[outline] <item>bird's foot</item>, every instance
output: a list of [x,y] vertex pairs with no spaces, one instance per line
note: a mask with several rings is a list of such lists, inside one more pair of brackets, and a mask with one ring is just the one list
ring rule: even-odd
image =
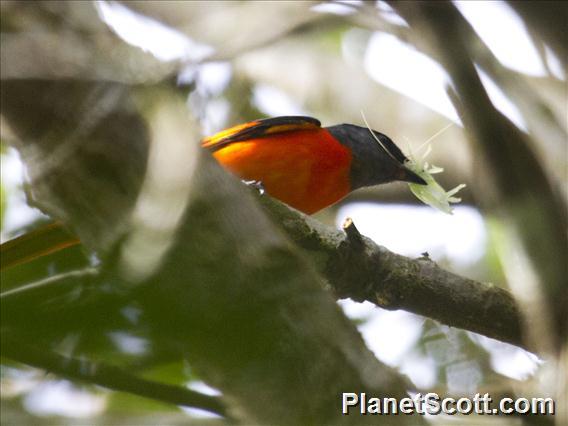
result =
[[263,195],[265,193],[265,189],[262,182],[261,181],[253,180],[242,180],[242,182],[246,184],[248,186],[254,188],[258,191],[260,195]]

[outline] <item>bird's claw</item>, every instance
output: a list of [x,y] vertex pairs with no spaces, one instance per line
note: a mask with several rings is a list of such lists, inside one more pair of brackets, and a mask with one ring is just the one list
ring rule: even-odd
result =
[[265,189],[263,184],[261,181],[253,180],[242,180],[242,182],[246,184],[248,186],[254,188],[258,191],[260,195],[263,195],[265,193]]

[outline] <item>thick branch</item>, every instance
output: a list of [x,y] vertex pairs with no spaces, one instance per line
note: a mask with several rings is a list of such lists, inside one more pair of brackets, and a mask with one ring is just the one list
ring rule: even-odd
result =
[[401,309],[437,320],[444,324],[468,330],[522,347],[530,349],[522,334],[522,318],[513,296],[507,291],[492,284],[477,282],[442,269],[427,257],[412,259],[394,253],[366,238],[359,239],[352,223],[343,232],[326,227],[319,222],[264,195],[261,202],[291,238],[315,261],[319,271],[325,278],[338,298],[350,298],[356,301],[368,301],[386,309]]
[[[82,25],[98,19],[92,3],[72,3],[85,19],[81,23],[67,16],[52,35],[55,41],[43,46],[41,37],[36,40],[33,58],[17,49],[2,49],[2,63],[11,63],[14,73],[4,76],[0,88],[3,121],[18,138],[17,146],[30,178],[30,193],[36,205],[71,227],[86,245],[97,250],[112,289],[136,300],[154,334],[178,347],[199,377],[222,391],[230,414],[248,424],[366,424],[376,422],[372,417],[341,415],[341,392],[349,391],[403,398],[409,386],[404,377],[377,361],[353,325],[322,288],[320,277],[276,228],[236,180],[220,168],[212,158],[198,148],[199,133],[178,91],[171,91],[167,82],[152,87],[108,83],[106,69],[117,70],[113,80],[123,81],[120,66],[124,57],[105,56],[108,65],[98,56],[96,46],[86,43],[80,47],[92,61],[74,63],[71,71],[54,66],[45,74],[40,66],[48,56],[52,65],[66,60],[65,49],[53,49],[53,45],[64,45],[70,34],[83,33]],[[17,22],[9,41],[13,45],[38,29],[33,20],[23,19],[29,11],[41,21],[48,18],[42,8],[3,12],[3,20]],[[392,416],[388,422],[399,424],[422,424],[421,417]],[[104,37],[109,52],[122,43],[118,38]],[[22,78],[18,70],[29,70]]]
[[568,19],[568,8],[565,3],[558,1],[526,1],[522,2],[509,0],[508,3],[522,18],[530,29],[537,32],[550,47],[554,50],[558,57],[562,62],[565,72],[568,71],[567,61],[568,57],[568,47],[566,41],[566,23]]
[[[523,117],[532,133],[538,137],[538,142],[549,151],[557,155],[549,155],[553,160],[551,164],[555,165],[556,156],[562,156],[566,138],[565,126],[558,120],[550,106],[533,88],[534,84],[542,82],[506,67],[498,60],[477,34],[469,22],[460,14],[454,14],[455,24],[459,27],[465,42],[469,48],[473,59],[514,103],[522,113]],[[361,12],[351,16],[352,21],[358,24],[371,29],[385,32],[393,35],[403,42],[411,44],[422,52],[435,60],[439,60],[436,49],[428,39],[423,37],[412,38],[412,29],[406,26],[395,25],[387,21],[370,4],[365,3],[352,7]],[[563,93],[563,83],[559,81],[551,81],[547,83],[556,85],[555,93]],[[539,10],[545,15],[550,11],[539,2],[537,7],[529,6]],[[532,3],[530,2],[510,2],[515,7]],[[467,203],[471,201],[464,199]]]
[[[138,88],[87,82],[11,80],[2,83],[3,114],[22,140],[18,147],[31,175],[34,199],[60,219],[64,217],[90,246],[98,249],[115,291],[126,291],[139,304],[155,333],[179,346],[199,376],[223,392],[230,414],[249,423],[327,424],[372,423],[371,417],[340,415],[341,392],[352,391],[403,398],[409,385],[399,374],[376,360],[351,322],[347,320],[327,293],[322,289],[319,276],[276,229],[235,178],[223,171],[209,155],[189,142],[198,140],[183,103],[167,89]],[[73,111],[65,107],[77,98],[95,100],[103,87],[109,93],[123,94],[104,116],[104,124],[91,117],[91,109]],[[139,132],[115,131],[123,127],[120,113],[136,99],[128,117],[139,126]],[[421,418],[393,417],[389,422],[398,424],[421,423]],[[94,124],[77,138],[73,123],[84,123]],[[62,146],[67,159],[63,162],[56,156]],[[54,133],[54,123],[67,124]],[[146,171],[142,176],[131,171]]]
[[476,149],[484,169],[477,173],[481,185],[485,179],[496,192],[490,208],[507,220],[518,234],[539,276],[553,320],[550,325],[556,349],[561,347],[568,331],[566,320],[568,305],[568,294],[565,287],[566,275],[565,259],[568,252],[568,240],[566,236],[568,220],[564,203],[557,188],[549,179],[532,151],[530,137],[519,130],[494,107],[483,86],[473,64],[471,48],[464,39],[459,13],[451,3],[441,2],[435,4],[392,2],[393,6],[410,25],[416,37],[422,40],[427,39],[436,53],[436,58],[449,73],[456,95],[453,101],[460,113],[465,126],[475,142]]

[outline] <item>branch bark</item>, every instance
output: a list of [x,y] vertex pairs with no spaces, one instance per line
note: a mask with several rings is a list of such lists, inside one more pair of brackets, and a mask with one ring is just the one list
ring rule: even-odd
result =
[[401,309],[437,320],[444,324],[468,330],[534,351],[523,335],[523,318],[513,296],[506,290],[489,283],[482,283],[454,274],[439,267],[427,257],[412,259],[394,253],[365,237],[358,234],[353,223],[345,227],[345,232],[326,227],[316,220],[264,195],[261,202],[274,219],[286,232],[312,259],[337,298],[350,298],[359,302],[367,301],[389,310]]
[[[566,257],[568,253],[568,240],[566,234],[568,223],[567,210],[557,187],[551,182],[531,149],[530,136],[520,131],[493,106],[474,67],[470,45],[466,43],[459,23],[461,19],[459,13],[451,3],[441,2],[435,4],[392,2],[392,6],[410,25],[416,37],[422,40],[427,39],[436,53],[436,58],[448,72],[456,95],[452,99],[473,141],[483,169],[478,172],[480,183],[486,181],[495,192],[492,200],[485,199],[486,208],[500,216],[520,237],[523,249],[527,254],[538,275],[541,289],[545,295],[546,306],[530,321],[536,323],[536,316],[546,316],[550,312],[551,320],[545,328],[541,327],[539,334],[548,333],[553,341],[548,351],[559,352],[564,344],[568,330],[565,319],[568,315],[568,293],[565,286],[566,276]],[[530,309],[529,303],[523,306]]]

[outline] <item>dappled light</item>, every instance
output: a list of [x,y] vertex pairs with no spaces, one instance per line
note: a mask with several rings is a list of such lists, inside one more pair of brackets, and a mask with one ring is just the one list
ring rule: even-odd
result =
[[[467,1],[437,2],[404,1],[162,2],[100,1],[1,2],[1,228],[2,252],[0,377],[2,424],[434,424],[566,424],[567,262],[567,212],[568,190],[566,8],[561,2]],[[363,405],[343,414],[346,393],[401,400],[431,393],[457,400],[487,394],[495,401],[521,401],[514,413],[459,414],[363,415]],[[555,416],[522,414],[523,400],[547,397],[555,402]]]

